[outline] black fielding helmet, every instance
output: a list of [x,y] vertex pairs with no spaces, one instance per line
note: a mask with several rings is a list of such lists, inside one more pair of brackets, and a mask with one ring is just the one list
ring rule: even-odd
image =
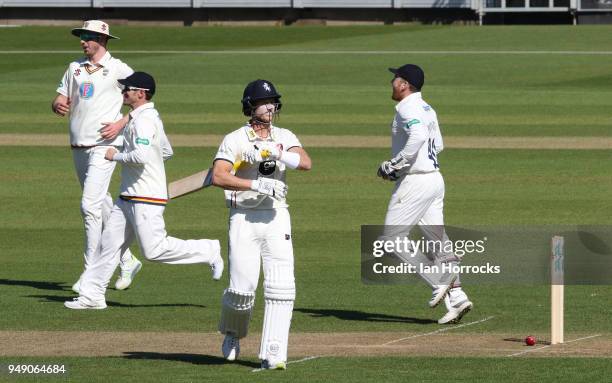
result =
[[242,101],[242,109],[245,116],[251,116],[254,105],[256,101],[264,99],[274,99],[276,104],[278,104],[277,111],[280,111],[282,104],[280,101],[281,95],[276,90],[273,84],[265,80],[259,79],[249,83],[244,90]]

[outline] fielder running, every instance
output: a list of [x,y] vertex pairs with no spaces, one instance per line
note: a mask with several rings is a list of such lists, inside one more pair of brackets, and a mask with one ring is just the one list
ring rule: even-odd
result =
[[[397,101],[396,112],[391,128],[392,136],[392,159],[383,162],[378,169],[378,176],[396,183],[388,208],[385,220],[385,235],[392,238],[408,236],[411,228],[418,224],[426,240],[445,245],[449,240],[444,229],[443,210],[443,202],[445,190],[444,182],[440,172],[437,156],[444,148],[435,110],[422,99],[421,90],[424,83],[424,74],[421,68],[412,64],[407,64],[396,69],[389,69],[394,75],[392,82],[392,99]],[[448,312],[437,322],[441,324],[458,322],[473,306],[461,287],[458,274],[440,273],[419,274],[432,289],[433,293],[429,305],[433,308],[443,299]],[[460,262],[460,258],[451,252],[443,252],[441,245],[430,257],[418,251],[415,257],[397,256],[406,262],[417,265],[421,264],[429,266]]]
[[127,249],[135,237],[139,243],[142,254],[150,261],[172,264],[185,264],[206,263],[211,266],[213,279],[220,280],[223,270],[223,262],[220,252],[219,240],[183,240],[167,236],[163,215],[168,198],[164,162],[174,154],[164,131],[163,124],[151,100],[156,88],[154,78],[143,72],[136,72],[127,78],[119,81],[123,86],[124,104],[129,105],[132,110],[129,114],[129,121],[124,130],[125,141],[123,151],[119,152],[113,147],[106,149],[105,160],[109,162],[118,162],[122,163],[120,195],[113,208],[102,235],[101,250],[93,256],[82,278],[80,296],[72,301],[65,302],[65,306],[72,309],[106,309],[105,295],[106,289],[119,260],[119,254]]
[[[91,259],[99,249],[101,233],[113,205],[108,189],[116,163],[104,160],[104,153],[111,147],[121,147],[123,140],[118,134],[128,120],[121,117],[122,95],[117,80],[131,75],[133,71],[128,65],[110,55],[106,48],[109,39],[117,39],[110,32],[108,24],[97,20],[90,20],[85,22],[82,28],[73,29],[72,34],[80,38],[82,49],[87,57],[70,63],[57,89],[58,94],[52,104],[52,110],[61,117],[70,114],[70,141],[75,169],[82,189],[81,212],[84,221],[85,235],[84,266],[85,271],[89,267]],[[114,286],[121,291],[130,285],[134,276],[141,269],[141,264],[127,248],[121,257],[121,275]],[[72,287],[78,294],[81,278]]]
[[[248,84],[244,91],[242,102],[243,113],[251,119],[246,125],[225,136],[214,160],[213,173],[213,184],[224,189],[226,202],[230,209],[229,220],[229,263],[230,283],[223,295],[219,330],[225,337],[222,346],[222,353],[227,360],[232,361],[238,357],[240,350],[239,340],[247,336],[262,260],[264,277],[263,287],[265,304],[264,321],[259,355],[264,369],[286,369],[288,338],[295,296],[294,264],[290,218],[286,201],[287,187],[285,183],[286,169],[311,170],[311,160],[295,135],[288,130],[273,126],[273,118],[281,109],[280,97],[272,83],[264,80],[257,80]],[[233,175],[233,166],[238,160],[247,166],[241,166]]]

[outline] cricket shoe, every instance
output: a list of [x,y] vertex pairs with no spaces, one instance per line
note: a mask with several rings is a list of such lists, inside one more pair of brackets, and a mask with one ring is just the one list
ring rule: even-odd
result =
[[240,343],[238,338],[230,334],[226,334],[222,346],[222,353],[225,359],[229,361],[234,361],[238,358],[240,351]]
[[222,257],[220,253],[220,245],[219,245],[216,258],[215,259],[210,265],[213,280],[217,281],[221,279],[223,273],[224,267],[224,262]]
[[286,362],[282,361],[262,360],[261,367],[261,369],[274,370],[286,370],[287,366]]
[[65,307],[71,309],[79,310],[92,309],[97,310],[106,309],[107,307],[106,303],[104,302],[99,303],[92,305],[86,303],[79,297],[80,298],[75,298],[71,301],[65,301],[64,304]]
[[142,268],[142,263],[137,259],[133,257],[131,262],[124,268],[121,269],[121,273],[115,284],[115,289],[120,290],[124,290],[128,288],[131,284],[136,275]]
[[459,322],[465,314],[467,314],[473,307],[473,303],[468,298],[464,291],[459,287],[452,289],[444,300],[447,309],[447,313],[443,317],[438,320],[438,324],[454,324]]
[[437,285],[432,292],[432,296],[428,303],[431,308],[435,307],[444,299],[451,289],[453,284],[459,275],[453,273],[450,277],[449,282],[446,284],[441,285]]

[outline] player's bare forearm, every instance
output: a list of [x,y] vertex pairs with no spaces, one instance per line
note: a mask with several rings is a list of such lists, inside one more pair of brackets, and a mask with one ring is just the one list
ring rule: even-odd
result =
[[70,100],[68,97],[61,94],[60,95],[59,93],[53,101],[51,107],[53,112],[58,115],[60,116],[64,116],[69,113],[70,107]]
[[233,164],[227,161],[222,160],[218,160],[214,162],[213,171],[213,179],[212,184],[226,190],[231,190],[240,191],[251,190],[251,186],[252,180],[244,179],[237,177],[230,172],[233,170]]
[[293,147],[288,150],[288,152],[292,152],[296,153],[300,155],[300,161],[298,166],[296,169],[298,170],[302,170],[306,171],[311,170],[312,164],[311,158],[310,158],[308,154],[303,148],[299,147]]
[[102,138],[107,140],[111,140],[118,136],[129,120],[129,114],[127,114],[119,120],[114,122],[102,122],[103,127],[100,131]]

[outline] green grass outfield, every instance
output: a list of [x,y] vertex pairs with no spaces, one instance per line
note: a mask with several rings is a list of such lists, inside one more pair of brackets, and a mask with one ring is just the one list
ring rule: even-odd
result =
[[[115,28],[121,39],[110,43],[109,49],[136,69],[153,73],[158,81],[158,107],[171,131],[178,133],[214,133],[230,130],[242,122],[239,103],[244,85],[255,77],[267,78],[277,84],[285,102],[282,122],[300,134],[376,135],[386,133],[391,111],[388,67],[418,61],[426,70],[426,97],[436,108],[446,135],[591,136],[608,135],[612,119],[606,111],[612,91],[611,66],[612,27],[564,27],[497,27],[475,28],[437,27],[221,28]],[[0,54],[0,75],[3,91],[0,97],[0,132],[65,132],[65,121],[48,117],[49,104],[68,62],[79,56],[79,42],[64,28],[37,28],[0,29],[0,50],[60,51],[60,53]],[[136,51],[215,51],[208,53],[125,53]],[[490,54],[491,50],[515,52],[506,54]],[[584,54],[559,54],[560,51],[578,51]],[[524,54],[527,50],[543,53]]]
[[[270,372],[248,373],[259,365],[253,360],[242,361],[239,365],[224,364],[221,358],[187,355],[151,355],[151,359],[143,360],[138,356],[134,357],[97,359],[93,358],[75,358],[66,363],[66,359],[46,358],[51,363],[64,363],[68,372],[64,377],[48,377],[33,379],[22,377],[12,379],[6,375],[0,375],[0,379],[19,382],[30,381],[80,381],[97,382],[120,381],[125,377],[135,377],[141,381],[154,382],[197,382],[204,381],[227,382],[263,382],[268,383],[296,381],[317,382],[373,382],[377,381],[392,382],[434,382],[443,381],[513,383],[518,381],[547,382],[579,381],[604,382],[609,376],[609,360],[588,358],[529,359],[465,358],[414,358],[408,359],[392,357],[382,359],[364,358],[326,358],[293,365],[286,372]],[[23,363],[38,363],[38,359],[26,358]],[[8,358],[0,358],[0,364],[13,362]]]
[[[239,103],[245,83],[259,76],[273,81],[283,95],[283,113],[279,124],[300,134],[357,135],[387,135],[393,112],[387,68],[409,62],[421,63],[428,75],[424,95],[437,110],[445,136],[610,136],[612,119],[608,110],[612,92],[612,28],[608,27],[407,27],[171,28],[114,28],[121,40],[111,42],[110,50],[136,68],[156,75],[159,91],[155,99],[169,134],[226,133],[244,122]],[[215,332],[219,315],[220,297],[228,279],[213,284],[206,267],[170,266],[146,263],[133,288],[125,292],[108,291],[109,310],[97,312],[75,312],[62,309],[62,302],[74,295],[68,290],[80,271],[83,234],[79,208],[79,190],[68,147],[0,147],[0,217],[0,331],[96,331]],[[425,303],[430,293],[422,286],[368,286],[361,284],[359,269],[359,225],[382,223],[392,185],[375,178],[376,166],[389,155],[386,149],[308,148],[314,163],[311,173],[292,172],[288,177],[295,251],[298,297],[291,331],[298,333],[433,332],[441,327],[429,321],[443,315],[442,309],[430,310]],[[450,148],[441,153],[440,160],[446,183],[445,218],[449,225],[612,225],[612,181],[609,170],[610,150],[502,150]],[[0,363],[59,361],[69,366],[69,378],[74,381],[93,380],[193,381],[202,379],[220,381],[491,381],[604,381],[612,372],[610,359],[588,358],[417,357],[407,353],[391,357],[323,358],[290,365],[288,372],[250,374],[257,361],[249,355],[243,364],[227,365],[204,351],[200,354],[109,357],[17,357],[1,353]],[[0,133],[67,134],[67,121],[51,114],[49,104],[68,61],[79,56],[78,41],[64,28],[0,28]],[[457,334],[497,334],[516,338],[549,332],[548,286],[465,286],[476,306],[463,323],[494,317],[482,323],[453,330]],[[227,212],[220,189],[200,192],[171,203],[165,213],[169,234],[180,237],[210,237],[227,241]],[[594,333],[609,337],[611,286],[567,286],[566,291],[566,329],[569,339]],[[176,147],[175,156],[167,165],[168,179],[176,179],[207,167],[215,148]],[[258,333],[264,313],[260,290],[251,328]],[[135,50],[235,51],[211,53],[123,53]],[[74,53],[2,53],[3,51],[70,50]],[[117,194],[117,176],[110,192]],[[0,381],[13,379],[0,372]],[[279,51],[247,54],[243,51]]]

